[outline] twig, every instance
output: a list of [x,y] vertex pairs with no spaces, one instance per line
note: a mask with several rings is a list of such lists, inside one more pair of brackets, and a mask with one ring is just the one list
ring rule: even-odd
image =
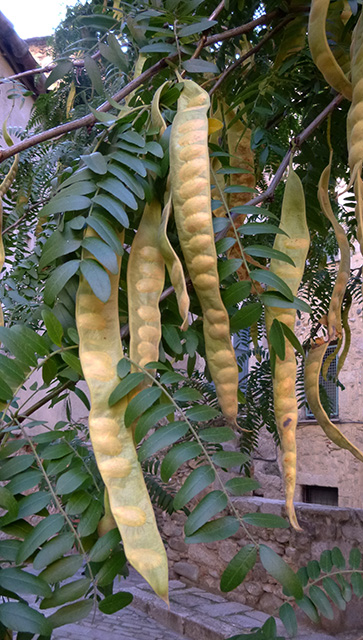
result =
[[22,422],[33,413],[39,409],[61,393],[65,390],[71,387],[72,384],[74,384],[73,381],[68,381],[57,387],[54,390],[42,398],[36,403],[30,407],[20,415],[16,418],[20,423]]
[[[205,32],[199,42],[195,51],[191,57],[191,59],[195,59],[199,56],[205,45],[207,38],[207,36]],[[220,14],[224,7],[225,0],[221,0],[221,1],[216,8],[210,15],[208,19],[211,21],[213,20]]]
[[[42,142],[53,139],[65,134],[83,127],[93,126],[96,121],[96,117],[91,113],[86,116],[50,129],[35,135],[12,146],[12,147],[0,151],[0,163],[6,159],[22,151],[32,147]],[[170,62],[174,62],[178,57],[176,53],[162,59],[153,65],[115,94],[112,97],[114,101],[119,102],[140,86],[167,66]],[[253,30],[257,26],[270,22],[272,19],[281,14],[281,10],[274,10],[244,25],[207,38],[203,43],[203,47],[222,41]],[[99,112],[107,112],[113,107],[107,100],[96,110]]]
[[[9,76],[0,79],[0,85],[13,81],[21,80],[22,78],[32,76],[39,74],[51,72],[58,64],[53,62],[44,67],[38,67]],[[79,60],[73,60],[71,61],[74,67],[84,67],[85,63],[83,59]],[[96,60],[101,56],[100,51],[98,51],[90,57]]]
[[[276,172],[273,179],[267,189],[261,194],[247,202],[245,206],[255,206],[272,198],[277,187],[282,178],[290,160],[293,149],[300,148],[303,143],[308,139],[313,132],[336,107],[342,102],[343,98],[342,94],[338,94],[312,122],[299,134],[295,137],[289,150],[285,155]],[[224,237],[231,225],[229,223],[225,228],[215,236],[216,241]],[[241,214],[235,212],[231,216],[233,220]]]
[[232,72],[246,60],[252,56],[260,50],[265,44],[268,41],[279,31],[288,23],[294,19],[294,16],[288,15],[274,28],[263,37],[258,44],[253,47],[245,54],[224,70],[215,84],[210,91],[208,95],[212,95],[222,83],[231,72]]

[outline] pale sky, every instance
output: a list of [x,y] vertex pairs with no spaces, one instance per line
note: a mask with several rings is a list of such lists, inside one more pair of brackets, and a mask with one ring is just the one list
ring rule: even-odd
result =
[[[74,6],[78,0],[0,0],[0,9],[4,14],[12,23],[19,36],[24,39],[27,38],[39,36],[51,35],[60,22],[65,16],[67,6]],[[83,4],[85,0],[81,0]]]

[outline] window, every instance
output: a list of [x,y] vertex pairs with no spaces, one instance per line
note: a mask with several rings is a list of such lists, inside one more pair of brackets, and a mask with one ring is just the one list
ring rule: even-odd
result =
[[[335,382],[337,370],[337,357],[335,357],[330,364],[327,375],[327,380],[324,379],[320,372],[319,385],[323,387],[325,391],[330,404],[330,418],[336,418],[339,416],[338,393],[338,387]],[[332,344],[327,347],[323,362],[336,349],[336,344]],[[306,418],[310,419],[314,418],[313,414],[308,406],[306,408]]]
[[249,361],[250,349],[249,351],[250,336],[249,329],[244,329],[237,334],[233,334],[232,338],[232,342],[235,352],[238,364],[241,369],[239,373],[239,387],[241,391],[245,392],[247,387],[247,377],[249,369]]
[[338,488],[334,487],[326,487],[314,485],[302,485],[302,498],[303,502],[311,504],[318,504],[334,506],[338,506]]

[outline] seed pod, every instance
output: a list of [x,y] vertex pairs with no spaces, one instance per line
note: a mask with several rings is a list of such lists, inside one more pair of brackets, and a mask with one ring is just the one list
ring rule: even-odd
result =
[[[296,429],[298,414],[298,409],[295,389],[296,379],[296,362],[294,348],[285,337],[285,357],[282,361],[276,354],[273,382],[274,404],[277,427],[281,442],[283,471],[285,488],[287,513],[292,526],[297,530],[301,530],[296,517],[293,501],[296,481]],[[305,200],[302,184],[296,173],[290,169],[289,176],[285,186],[280,227],[287,235],[277,235],[274,244],[274,248],[286,254],[293,260],[295,267],[275,259],[271,260],[270,271],[284,280],[294,295],[296,295],[304,272],[305,262],[309,246],[309,233],[306,221]],[[273,307],[266,307],[266,325],[268,337],[274,319],[281,321],[293,331],[295,323],[296,310]]]
[[[127,285],[130,339],[130,359],[142,367],[152,361],[159,361],[159,345],[161,337],[161,319],[159,307],[159,303],[165,280],[165,268],[164,261],[158,246],[158,233],[161,217],[161,205],[155,198],[150,204],[146,204],[140,223],[131,247],[127,271]],[[132,364],[132,371],[139,371],[139,368]],[[150,379],[145,377],[145,387],[150,383]]]
[[321,72],[328,84],[334,88],[338,93],[342,93],[348,100],[352,100],[352,85],[337,62],[329,46],[326,34],[326,21],[330,0],[312,0],[309,17],[308,36],[309,45],[312,57],[316,65]]
[[[16,176],[18,168],[19,160],[19,156],[20,155],[16,154],[14,160],[10,169],[0,186],[0,273],[2,270],[4,265],[5,259],[5,254],[3,240],[2,236],[3,228],[3,210],[2,199],[10,187]],[[0,326],[4,326],[4,320],[2,306],[0,303]],[[11,138],[10,140],[12,145]]]
[[[109,408],[108,398],[119,382],[116,366],[123,355],[120,333],[118,305],[119,273],[115,275],[108,272],[111,284],[111,295],[106,303],[101,302],[95,295],[85,278],[81,275],[76,302],[76,322],[80,340],[79,351],[83,372],[90,391],[91,409],[89,420],[90,435],[98,467],[108,492],[112,514],[120,531],[126,556],[131,565],[147,580],[157,594],[168,602],[168,577],[166,553],[157,528],[154,514],[134,445],[132,431],[125,427],[124,418],[127,402],[125,398]],[[97,235],[88,228],[86,236]],[[122,242],[124,234],[119,234]],[[119,268],[122,261],[118,258]]]
[[167,227],[171,210],[171,196],[164,208],[162,215],[158,233],[158,241],[159,247],[168,271],[171,283],[175,290],[179,311],[183,321],[180,328],[184,331],[188,329],[188,321],[189,307],[190,303],[183,270],[181,262],[178,256],[172,246],[167,235]]
[[229,318],[220,296],[210,199],[210,173],[208,149],[208,125],[207,112],[209,108],[209,95],[193,81],[186,80],[178,104],[178,110],[173,122],[170,143],[170,168],[171,188],[175,218],[181,246],[190,276],[202,308],[206,355],[210,373],[215,384],[218,399],[225,417],[234,422],[237,415],[238,368],[230,337]]
[[319,376],[323,360],[328,344],[323,338],[319,338],[314,342],[312,342],[310,350],[305,363],[305,388],[306,398],[310,408],[317,421],[329,439],[341,448],[346,449],[352,453],[358,460],[363,461],[363,453],[348,440],[344,435],[330,420],[320,402],[319,385]]
[[351,330],[349,324],[349,313],[352,303],[352,299],[350,295],[349,295],[347,304],[342,313],[342,324],[344,332],[344,346],[341,354],[338,361],[337,368],[337,378],[340,372],[343,367],[349,352],[351,341]]
[[330,203],[328,190],[332,161],[332,152],[331,150],[329,164],[323,171],[320,178],[318,188],[318,199],[323,212],[332,224],[341,254],[340,262],[336,281],[333,290],[328,312],[327,319],[329,341],[342,336],[341,308],[347,285],[350,273],[350,250],[349,243],[343,228],[336,219]]

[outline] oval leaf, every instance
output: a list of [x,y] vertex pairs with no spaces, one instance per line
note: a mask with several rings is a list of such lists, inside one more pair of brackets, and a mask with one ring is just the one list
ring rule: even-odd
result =
[[[267,572],[271,575],[298,600],[303,599],[303,591],[301,583],[297,575],[293,571],[275,551],[264,545],[260,545],[260,559],[263,566]],[[273,515],[271,514],[245,514],[248,515]]]
[[254,567],[257,557],[256,547],[251,544],[247,544],[234,556],[221,576],[220,586],[221,592],[228,592],[233,590],[239,586],[244,580],[250,570]]

